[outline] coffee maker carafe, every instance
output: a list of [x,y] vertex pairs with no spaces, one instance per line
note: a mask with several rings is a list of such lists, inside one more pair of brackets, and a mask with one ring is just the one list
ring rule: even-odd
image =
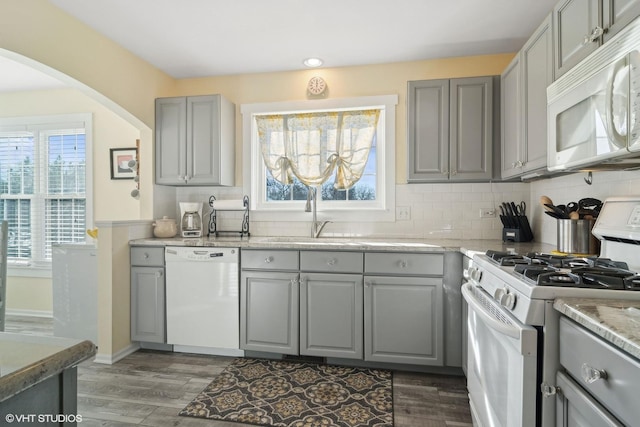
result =
[[203,204],[197,202],[193,203],[183,202],[179,203],[181,216],[181,237],[202,237],[202,210]]

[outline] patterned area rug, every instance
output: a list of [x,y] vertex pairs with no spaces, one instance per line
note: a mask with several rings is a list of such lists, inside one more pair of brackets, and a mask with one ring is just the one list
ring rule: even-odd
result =
[[178,414],[180,415],[268,426],[289,427],[328,427],[332,426],[351,427],[393,427],[392,375],[391,371],[323,365],[309,363],[238,358],[234,360],[214,381]]

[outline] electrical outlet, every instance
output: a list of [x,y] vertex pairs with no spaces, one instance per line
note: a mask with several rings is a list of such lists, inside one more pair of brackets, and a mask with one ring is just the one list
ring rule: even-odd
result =
[[404,207],[396,207],[396,220],[410,220],[411,216],[411,208],[408,206]]
[[495,209],[491,208],[481,208],[480,211],[480,218],[492,218],[496,217],[496,213]]

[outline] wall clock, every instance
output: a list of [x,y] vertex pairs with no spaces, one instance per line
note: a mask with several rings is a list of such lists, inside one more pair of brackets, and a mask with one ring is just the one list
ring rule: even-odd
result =
[[315,76],[310,79],[308,83],[307,88],[308,95],[318,96],[324,94],[327,88],[327,84],[321,77]]

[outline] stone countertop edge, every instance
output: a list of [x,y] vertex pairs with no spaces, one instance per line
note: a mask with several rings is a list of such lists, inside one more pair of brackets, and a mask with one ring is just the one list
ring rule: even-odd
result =
[[602,338],[636,358],[640,360],[640,301],[636,301],[609,299],[577,298],[559,298],[554,301],[554,308],[561,313]]
[[518,253],[537,252],[550,252],[556,248],[552,245],[534,242],[516,243],[497,240],[428,239],[388,238],[362,237],[342,237],[338,238],[324,237],[316,239],[305,237],[261,237],[237,238],[146,238],[132,240],[128,243],[132,246],[165,246],[210,247],[237,247],[247,249],[276,249],[366,251],[411,252],[429,252],[460,251],[465,255],[471,257],[475,254],[493,250]]
[[0,402],[4,401],[37,384],[64,371],[64,370],[74,366],[96,354],[96,347],[91,341],[85,340],[57,352],[36,362],[30,364],[16,371],[10,373],[0,378]]

